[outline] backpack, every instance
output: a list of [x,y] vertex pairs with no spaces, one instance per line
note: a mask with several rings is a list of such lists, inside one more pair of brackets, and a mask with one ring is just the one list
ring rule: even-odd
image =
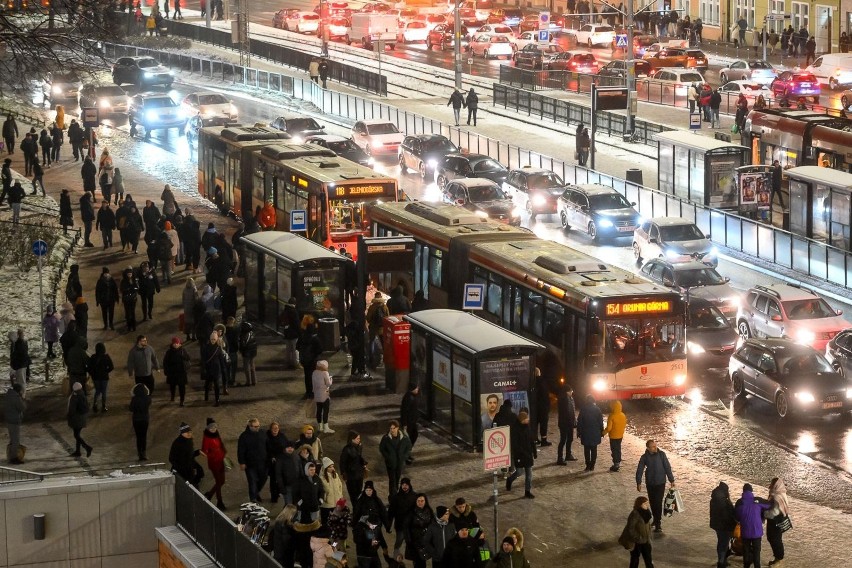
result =
[[383,324],[383,320],[389,313],[386,305],[383,303],[380,305],[375,305],[370,316],[369,324],[371,327],[380,329]]

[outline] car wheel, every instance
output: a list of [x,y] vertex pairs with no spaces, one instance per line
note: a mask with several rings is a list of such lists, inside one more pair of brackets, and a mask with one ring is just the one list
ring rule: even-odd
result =
[[732,378],[732,387],[733,393],[736,398],[744,398],[747,394],[745,390],[744,383],[743,379],[741,378],[739,374],[734,374]]
[[588,229],[588,233],[590,237],[595,243],[599,243],[600,239],[597,230],[596,225],[593,221],[589,223]]
[[642,259],[641,254],[641,250],[639,244],[636,242],[634,242],[633,245],[634,258],[636,259],[637,263],[641,263]]
[[427,167],[425,163],[421,161],[419,164],[418,169],[421,178],[425,180],[427,177],[428,172]]
[[398,156],[398,161],[400,168],[401,173],[403,174],[407,173],[407,168],[405,164],[405,161],[404,156],[401,152]]
[[775,402],[775,406],[776,412],[779,418],[783,419],[789,417],[791,410],[788,398],[785,392],[780,392],[776,395]]
[[720,76],[720,81],[722,85],[723,85],[728,82],[728,78],[726,74],[724,73],[723,72]]
[[845,95],[844,94],[841,98],[841,100],[842,108],[845,109],[849,108],[850,104],[849,98]]
[[738,324],[737,329],[741,337],[746,340],[752,337],[752,335],[749,324],[744,320],[740,320]]
[[561,212],[560,213],[560,221],[562,229],[566,232],[570,231],[570,224],[569,226],[568,221],[567,214],[563,211]]
[[440,175],[436,177],[436,183],[439,189],[443,191],[446,185],[447,181],[445,177]]

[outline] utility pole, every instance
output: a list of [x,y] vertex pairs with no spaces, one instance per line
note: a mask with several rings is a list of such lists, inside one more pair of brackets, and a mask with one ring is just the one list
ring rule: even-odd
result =
[[233,43],[237,43],[240,57],[240,66],[245,67],[250,66],[250,58],[251,54],[250,50],[249,27],[249,0],[235,0],[234,4],[235,16],[235,20],[231,21]]
[[459,10],[459,6],[460,0],[455,0],[454,9],[454,70],[455,88],[461,91],[462,89],[462,66],[461,43],[461,20]]
[[627,47],[625,51],[627,79],[627,107],[626,111],[627,117],[627,130],[632,135],[634,131],[634,125],[635,117],[634,113],[635,103],[637,99],[635,63],[635,56],[633,44],[634,38],[635,14],[634,0],[627,0],[627,7],[625,17],[627,25]]

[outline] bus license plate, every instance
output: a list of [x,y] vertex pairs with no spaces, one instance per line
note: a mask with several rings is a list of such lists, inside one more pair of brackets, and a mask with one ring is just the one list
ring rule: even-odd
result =
[[632,395],[632,399],[648,399],[652,398],[652,397],[651,393],[636,393]]
[[823,403],[822,408],[824,409],[841,408],[843,404],[843,403],[839,401],[837,402],[833,402]]

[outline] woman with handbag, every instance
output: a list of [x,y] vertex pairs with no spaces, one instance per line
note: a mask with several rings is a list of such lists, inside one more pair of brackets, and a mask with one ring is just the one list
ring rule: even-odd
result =
[[783,481],[777,477],[772,479],[769,488],[769,498],[772,503],[772,507],[765,513],[766,521],[766,536],[772,550],[774,559],[768,563],[771,566],[782,566],[785,554],[785,550],[783,542],[783,533],[789,519],[789,512],[786,487]]

